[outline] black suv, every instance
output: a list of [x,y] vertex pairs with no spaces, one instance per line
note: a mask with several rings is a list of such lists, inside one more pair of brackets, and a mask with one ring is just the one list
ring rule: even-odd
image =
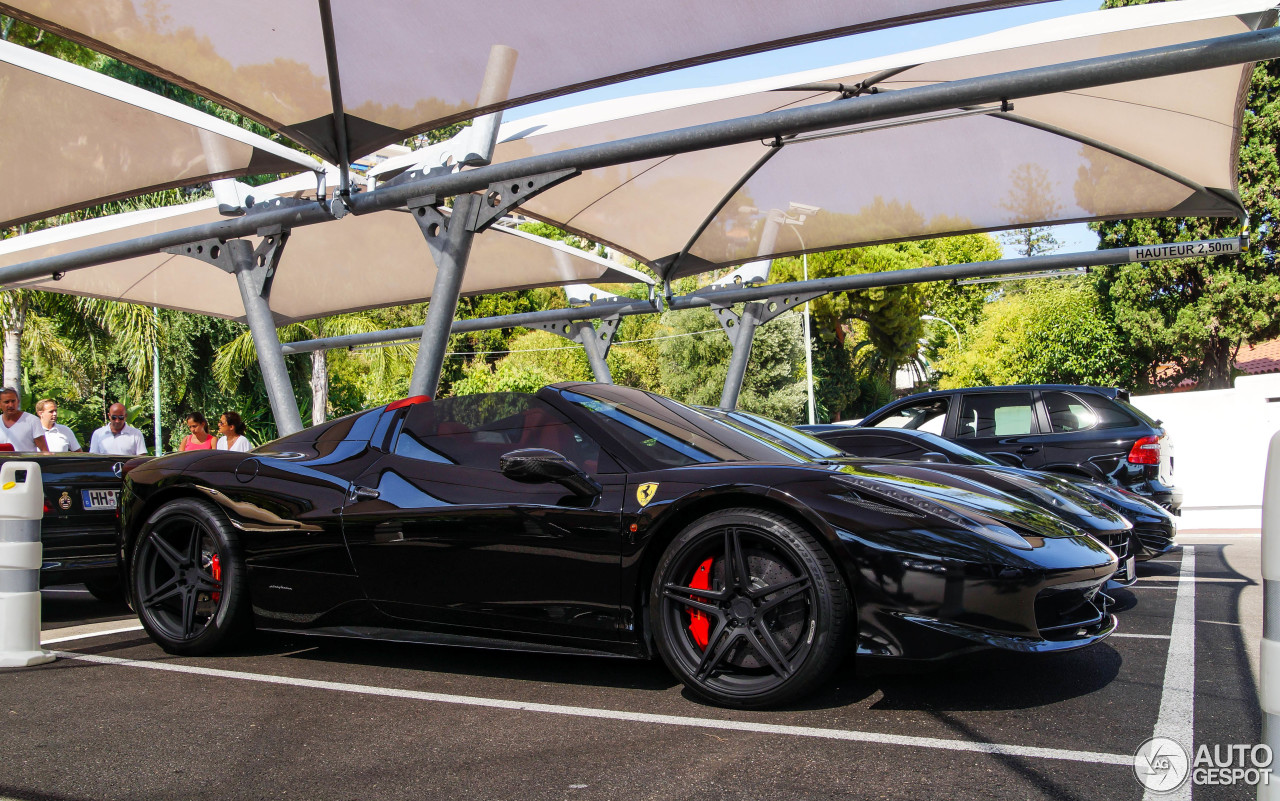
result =
[[1003,462],[1032,469],[1079,475],[1113,484],[1148,497],[1176,514],[1180,508],[1183,494],[1173,486],[1174,450],[1168,431],[1127,402],[1130,395],[1121,389],[1071,385],[1019,385],[946,390],[912,395],[886,405],[865,417],[858,426],[916,429],[944,437]]

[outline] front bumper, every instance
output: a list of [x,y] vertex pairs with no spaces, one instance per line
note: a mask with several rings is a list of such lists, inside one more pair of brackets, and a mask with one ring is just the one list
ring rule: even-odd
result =
[[1087,647],[1111,634],[1116,624],[1102,590],[1120,566],[1115,554],[1091,537],[1044,539],[1024,557],[1009,555],[1006,563],[963,561],[901,552],[842,536],[857,571],[852,583],[859,616],[857,654],[864,656],[910,661],[939,659],[987,647],[1026,653],[1054,652]]

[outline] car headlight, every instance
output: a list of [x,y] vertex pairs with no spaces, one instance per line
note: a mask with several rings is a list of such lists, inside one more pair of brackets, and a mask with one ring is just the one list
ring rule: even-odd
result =
[[1031,544],[1011,528],[993,519],[968,511],[962,512],[943,504],[897,488],[849,475],[844,474],[833,477],[838,481],[857,490],[940,519],[956,527],[969,531],[1006,546],[1031,551]]

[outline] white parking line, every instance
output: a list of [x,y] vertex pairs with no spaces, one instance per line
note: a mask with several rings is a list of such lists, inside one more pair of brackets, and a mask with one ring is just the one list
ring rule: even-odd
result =
[[781,725],[744,721],[722,720],[526,702],[435,693],[376,686],[295,678],[266,674],[126,659],[59,651],[58,657],[106,665],[137,668],[358,694],[527,712],[653,724],[862,742],[881,745],[907,746],[1016,757],[1059,760],[1132,767],[1132,755],[987,743],[871,732]]
[[140,625],[134,625],[132,626],[91,631],[74,635],[42,640],[41,643],[42,646],[71,641],[120,633],[138,631],[144,628]]
[[[1195,546],[1183,546],[1170,638],[1170,642],[1159,711],[1153,735],[1171,738],[1186,748],[1192,748],[1194,727],[1195,653],[1194,649],[1195,627]],[[1180,788],[1168,794],[1157,794],[1147,791],[1144,795],[1144,801],[1168,800],[1191,801],[1191,782],[1185,782]]]
[[1126,633],[1120,632],[1122,633],[1113,633],[1111,637],[1151,639],[1161,639],[1166,640],[1170,639],[1170,635],[1162,634],[1152,634]]

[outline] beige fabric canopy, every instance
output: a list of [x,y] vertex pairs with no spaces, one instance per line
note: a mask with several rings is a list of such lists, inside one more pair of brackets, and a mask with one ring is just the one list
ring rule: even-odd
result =
[[[940,119],[908,126],[881,126],[787,143],[760,167],[773,142],[749,143],[590,171],[526,201],[521,211],[628,253],[670,278],[741,263],[758,257],[1025,226],[1132,217],[1237,214],[1236,162],[1243,105],[1251,64],[1017,100],[1012,112]],[[1244,32],[1273,22],[1272,0],[1185,0],[1074,15],[929,49],[737,85],[626,98],[504,123],[495,160],[506,161],[620,138],[834,100],[837,92],[783,89],[821,82],[852,84],[888,69],[906,68],[877,84],[883,92]]]
[[492,47],[512,48],[517,58],[507,106],[620,80],[800,42],[975,11],[1034,3],[1042,0],[794,0],[649,0],[640,4],[574,0],[470,5],[447,9],[415,0],[385,0],[373,4],[349,0],[223,0],[203,3],[174,0],[6,0],[0,11],[155,73],[285,133],[333,162],[340,160],[334,129],[330,63],[336,64],[351,159],[414,133],[496,109],[503,104],[476,105]]
[[224,177],[320,169],[314,159],[206,114],[128,84],[8,42],[0,41],[0,109],[6,121],[0,149],[0,229],[125,197]]
[[[436,273],[425,239],[410,214],[388,212],[364,216],[349,216],[338,222],[295,229],[287,243],[272,286],[271,306],[278,325],[333,314],[429,300]],[[143,304],[244,321],[245,311],[235,277],[210,264],[187,257],[160,253],[68,272],[59,280],[45,279],[14,286]],[[466,295],[581,282],[620,283],[648,282],[644,275],[562,243],[497,226],[476,237],[462,288]],[[129,213],[62,226],[0,241],[0,266],[219,220],[216,199],[189,204]],[[285,181],[282,186],[239,187],[241,192],[265,200],[275,188],[283,195],[297,183]]]

